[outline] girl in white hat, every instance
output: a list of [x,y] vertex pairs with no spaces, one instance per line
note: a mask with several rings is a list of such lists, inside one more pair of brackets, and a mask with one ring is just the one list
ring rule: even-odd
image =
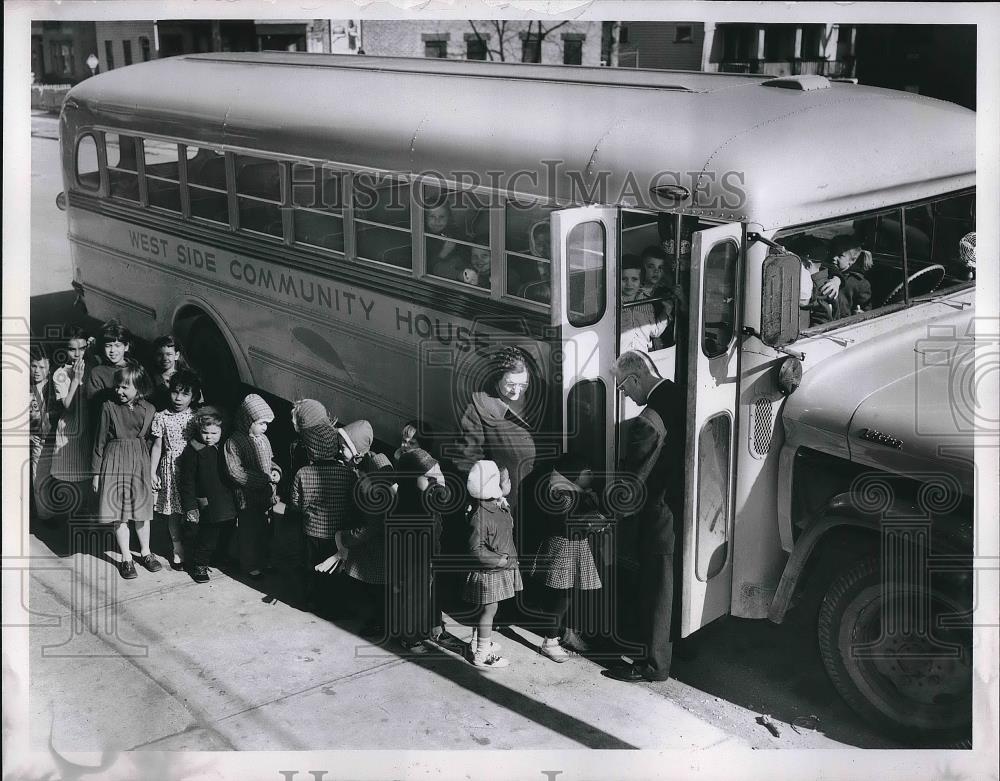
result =
[[471,557],[479,563],[479,567],[468,574],[463,592],[464,600],[480,606],[477,624],[477,635],[470,648],[473,664],[480,669],[499,669],[509,665],[509,661],[497,653],[491,638],[494,620],[499,602],[511,598],[523,588],[514,541],[513,519],[504,497],[510,490],[510,478],[502,474],[494,461],[480,460],[471,467],[467,484],[469,494],[475,501],[470,509],[468,550]]

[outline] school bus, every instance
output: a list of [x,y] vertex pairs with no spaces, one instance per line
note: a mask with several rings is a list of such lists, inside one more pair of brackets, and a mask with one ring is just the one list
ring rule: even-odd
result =
[[[684,448],[685,479],[680,572],[682,635],[689,635],[724,614],[782,622],[793,604],[818,590],[817,637],[830,678],[857,712],[906,739],[941,743],[967,737],[970,731],[974,411],[965,392],[974,342],[975,113],[945,102],[813,76],[757,76],[268,53],[191,55],[140,64],[88,79],[70,91],[61,113],[62,155],[76,286],[91,315],[122,318],[140,337],[175,332],[216,393],[235,379],[287,399],[317,397],[344,419],[369,418],[383,441],[394,441],[401,423],[417,416],[448,432],[481,374],[482,356],[500,344],[519,344],[529,356],[541,416],[539,453],[582,452],[595,467],[613,474],[623,431],[638,410],[616,390],[611,368],[623,348],[640,344],[663,375],[684,389],[686,430],[672,433],[672,446]],[[634,291],[636,260],[643,271],[644,293]]]

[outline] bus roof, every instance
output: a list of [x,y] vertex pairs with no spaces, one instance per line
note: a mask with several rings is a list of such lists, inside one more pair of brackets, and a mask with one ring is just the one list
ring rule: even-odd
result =
[[680,183],[693,194],[679,203],[681,211],[729,220],[743,219],[776,228],[923,198],[975,184],[975,113],[957,105],[902,92],[834,82],[815,76],[772,79],[762,76],[292,53],[187,55],[130,66],[86,80],[72,90],[63,115],[71,132],[88,123],[200,143],[264,151],[370,169],[432,175],[565,202],[655,206],[678,209],[678,202],[652,199],[650,187]]

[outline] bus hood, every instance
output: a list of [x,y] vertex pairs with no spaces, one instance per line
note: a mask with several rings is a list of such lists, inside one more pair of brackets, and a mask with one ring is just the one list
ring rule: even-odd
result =
[[810,368],[807,363],[800,387],[786,400],[783,414],[788,444],[822,450],[877,469],[914,477],[946,474],[961,493],[973,493],[973,453],[975,422],[979,418],[984,426],[991,414],[975,408],[976,381],[972,332],[972,310],[952,311],[935,320],[911,323],[848,348]]

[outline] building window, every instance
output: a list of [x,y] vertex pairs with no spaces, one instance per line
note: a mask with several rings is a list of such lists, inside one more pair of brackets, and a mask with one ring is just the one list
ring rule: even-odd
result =
[[564,41],[563,63],[567,65],[582,65],[583,40],[568,39]]
[[467,50],[466,56],[468,60],[479,60],[483,61],[487,60],[487,40],[480,38],[472,37],[466,40]]
[[429,40],[424,42],[425,46],[425,51],[424,56],[427,58],[447,58],[447,48],[448,44],[447,40]]
[[693,43],[693,29],[691,25],[678,25],[675,29],[674,43]]
[[824,25],[805,25],[802,30],[802,35],[800,55],[801,59],[806,60],[812,60],[821,59],[823,56],[822,40],[824,31]]
[[751,25],[724,25],[723,30],[723,58],[725,62],[746,62],[756,59],[756,28]]
[[105,41],[105,66],[108,71],[114,69],[113,41]]
[[75,59],[72,41],[52,41],[50,44],[50,51],[53,70],[60,75],[72,75],[75,70]]
[[542,39],[538,34],[533,33],[525,35],[522,45],[522,62],[531,63],[541,63],[541,47]]
[[133,63],[132,52],[132,46],[130,40],[125,40],[122,42],[123,48],[123,61],[125,66],[131,65]]
[[142,61],[147,63],[151,58],[150,40],[146,37],[140,37],[139,41],[140,45]]
[[794,59],[795,35],[795,27],[788,25],[774,25],[766,28],[765,37],[765,54],[764,59],[772,62],[777,61]]

